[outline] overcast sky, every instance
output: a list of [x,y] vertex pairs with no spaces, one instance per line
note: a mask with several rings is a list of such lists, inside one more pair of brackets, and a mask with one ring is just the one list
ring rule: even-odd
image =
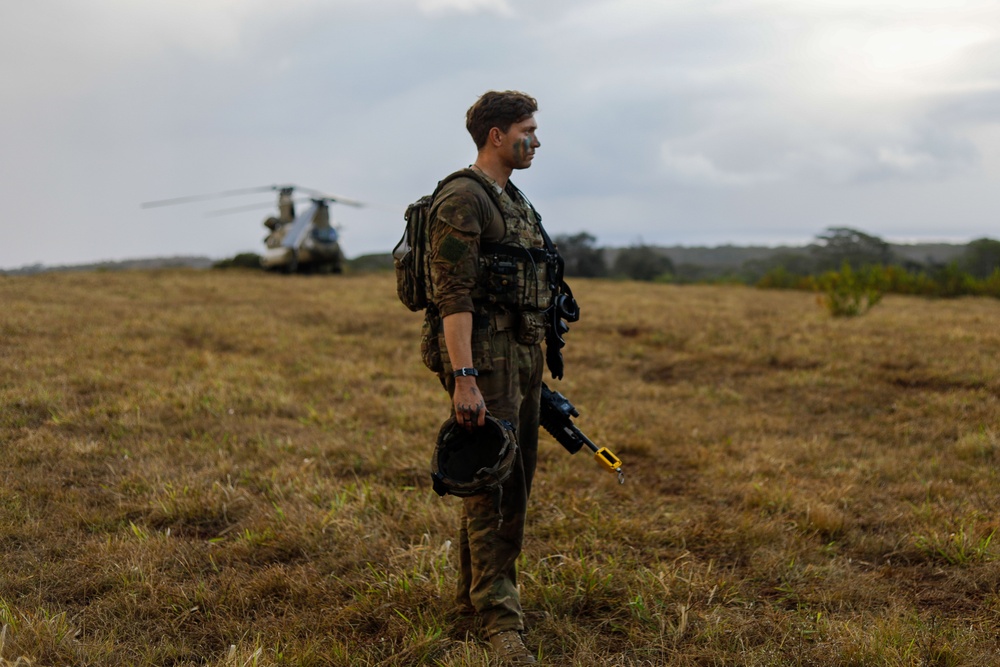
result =
[[220,258],[262,249],[264,210],[207,218],[212,209],[271,201],[269,194],[142,210],[141,201],[287,182],[369,202],[368,208],[333,207],[347,256],[390,251],[400,235],[405,204],[432,190],[437,179],[475,160],[474,145],[464,129],[464,111],[487,89],[520,89],[537,97],[540,147],[532,168],[513,177],[541,212],[552,235],[588,231],[603,245],[804,244],[827,226],[852,226],[894,241],[996,239],[1000,168],[1000,2],[993,0],[272,0],[0,0],[0,195],[4,204],[0,268],[185,254]]

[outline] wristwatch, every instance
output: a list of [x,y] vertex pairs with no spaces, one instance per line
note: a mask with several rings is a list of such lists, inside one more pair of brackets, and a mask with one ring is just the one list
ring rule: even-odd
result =
[[453,372],[453,378],[473,376],[474,377],[478,377],[479,373],[477,369],[470,367],[465,367],[463,368],[455,369]]

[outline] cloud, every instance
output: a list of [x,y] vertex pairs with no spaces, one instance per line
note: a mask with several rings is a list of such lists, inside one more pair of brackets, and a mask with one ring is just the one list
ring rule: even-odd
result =
[[663,164],[669,176],[684,184],[727,187],[744,187],[762,183],[778,181],[782,179],[781,175],[768,173],[739,172],[722,169],[706,156],[701,154],[686,154],[678,153],[671,149],[669,145],[664,145],[661,150]]
[[417,4],[420,10],[429,14],[455,12],[466,14],[490,13],[506,17],[514,16],[515,12],[506,0],[418,0]]

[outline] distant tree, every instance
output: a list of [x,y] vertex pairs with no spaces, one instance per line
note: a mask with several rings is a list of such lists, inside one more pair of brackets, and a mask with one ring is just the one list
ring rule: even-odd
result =
[[982,237],[969,243],[959,262],[959,266],[975,278],[982,280],[990,277],[996,270],[1000,269],[1000,241]]
[[671,276],[675,273],[673,264],[669,257],[651,246],[645,245],[637,245],[619,251],[614,263],[614,271],[615,275],[642,281],[652,281],[667,276]]
[[829,270],[839,270],[846,261],[854,270],[873,265],[885,265],[892,262],[892,252],[889,244],[880,238],[852,228],[844,227],[828,227],[825,232],[816,236],[816,241],[810,246],[810,250],[817,263],[816,269],[820,271]]
[[749,260],[743,263],[739,273],[747,282],[755,283],[765,276],[780,270],[789,276],[796,277],[807,276],[816,273],[817,260],[812,255],[801,252],[781,252],[768,258]]
[[582,232],[574,235],[559,235],[555,237],[554,241],[565,261],[565,272],[566,276],[591,277],[602,277],[608,274],[603,252],[600,248],[595,247],[596,238],[587,232]]
[[678,283],[689,283],[708,282],[722,279],[728,276],[728,272],[726,270],[713,267],[706,267],[701,265],[690,263],[681,263],[675,265],[671,272]]

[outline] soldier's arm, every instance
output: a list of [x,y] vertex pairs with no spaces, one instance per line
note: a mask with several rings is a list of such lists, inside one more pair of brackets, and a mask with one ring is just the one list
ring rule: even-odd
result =
[[[472,367],[472,347],[471,342],[473,321],[471,312],[460,312],[445,316],[442,320],[446,345],[453,369]],[[485,424],[486,409],[484,400],[474,376],[455,377],[455,389],[453,395],[453,403],[457,420],[463,426],[468,429]]]
[[[431,277],[435,287],[436,301],[441,315],[445,342],[452,369],[473,367],[472,349],[473,307],[471,292],[475,285],[478,266],[478,248],[485,203],[468,190],[445,193],[435,210],[431,231]],[[484,425],[486,408],[474,376],[456,378],[453,403],[457,420],[468,429]]]

